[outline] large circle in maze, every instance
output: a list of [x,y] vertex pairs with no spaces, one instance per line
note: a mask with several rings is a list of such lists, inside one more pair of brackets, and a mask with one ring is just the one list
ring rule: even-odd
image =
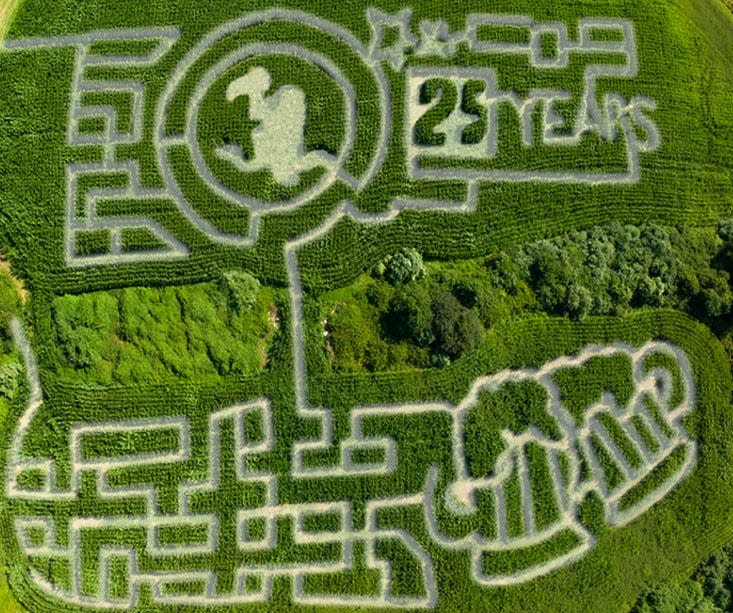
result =
[[171,191],[198,213],[212,201],[245,208],[257,215],[294,209],[315,199],[340,182],[358,191],[368,183],[379,168],[390,135],[390,107],[386,81],[379,65],[369,63],[365,46],[347,30],[301,12],[273,9],[228,23],[204,37],[180,62],[159,103],[155,137],[161,168]]

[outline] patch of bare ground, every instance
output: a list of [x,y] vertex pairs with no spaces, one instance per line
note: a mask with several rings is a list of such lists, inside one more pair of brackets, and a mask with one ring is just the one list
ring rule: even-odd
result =
[[10,279],[14,287],[21,299],[23,303],[26,303],[29,295],[28,291],[25,287],[23,281],[14,276],[9,262],[0,255],[0,274],[6,274]]
[[20,3],[20,0],[0,0],[0,41],[2,41],[9,25],[11,18]]

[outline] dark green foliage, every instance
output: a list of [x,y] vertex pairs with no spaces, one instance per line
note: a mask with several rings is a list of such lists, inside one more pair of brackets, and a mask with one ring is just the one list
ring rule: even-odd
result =
[[[428,273],[419,279],[406,284],[394,286],[380,279],[363,276],[354,285],[318,297],[327,358],[333,370],[355,372],[360,371],[398,370],[409,367],[447,366],[451,361],[473,352],[483,339],[484,328],[479,317],[480,310],[488,304],[484,286],[475,282],[454,283],[440,274]],[[311,336],[313,343],[323,346],[319,337]],[[462,304],[455,294],[459,295],[467,305]]]
[[703,586],[704,593],[716,606],[725,611],[731,610],[733,606],[733,546],[727,546],[714,554],[708,561],[701,565],[694,578]]
[[589,314],[614,314],[635,307],[675,306],[706,322],[711,322],[730,312],[733,299],[728,283],[729,275],[715,266],[721,244],[712,232],[663,227],[650,224],[638,227],[615,223],[584,231],[574,231],[560,237],[541,241],[517,250],[516,257],[523,267],[523,275],[534,291],[544,311],[580,319]]
[[733,219],[728,219],[721,222],[718,227],[718,236],[723,243],[718,256],[718,262],[720,266],[730,274],[733,274]]
[[79,232],[75,242],[75,253],[78,255],[99,255],[109,253],[111,244],[111,239],[110,232],[106,230],[93,230],[89,231]]
[[202,523],[200,524],[191,523],[183,525],[162,525],[158,531],[158,537],[163,544],[170,545],[192,543],[202,543],[207,541],[207,534],[206,525]]
[[589,289],[581,285],[572,284],[568,287],[565,301],[565,305],[564,309],[566,314],[573,320],[582,320],[591,312],[593,301],[593,297]]
[[[380,320],[388,340],[409,342],[421,347],[432,346],[432,365],[444,366],[454,359],[471,352],[475,346],[469,339],[479,332],[475,316],[458,308],[447,292],[452,293],[459,305],[475,314],[485,329],[507,317],[538,310],[580,321],[590,315],[619,315],[641,307],[672,307],[687,313],[706,323],[722,335],[728,330],[733,299],[728,274],[721,263],[725,258],[726,224],[722,225],[718,235],[711,229],[681,229],[648,224],[638,227],[615,223],[540,241],[506,251],[497,252],[483,259],[429,264],[424,277],[392,292],[377,280],[368,285],[362,296],[354,296],[364,309],[363,299],[382,313]],[[435,296],[432,307],[434,314],[438,303],[441,316],[433,321],[432,330],[428,331],[425,293]],[[338,364],[341,355],[335,351],[334,364]],[[353,288],[362,287],[360,280]],[[388,363],[387,369],[398,365]]]
[[475,312],[468,309],[459,302],[454,295],[448,292],[443,292],[435,298],[432,304],[433,318],[433,332],[435,336],[435,348],[437,353],[445,355],[453,360],[470,353],[476,349],[483,339],[483,328]]
[[631,613],[716,613],[720,611],[710,600],[706,598],[701,585],[695,582],[689,581],[680,586],[668,585],[659,585],[648,589],[633,608]]
[[431,297],[425,285],[411,285],[403,289],[398,290],[394,295],[383,318],[383,326],[388,336],[398,341],[405,340],[412,342],[419,346],[428,347],[435,339],[433,332],[433,314],[431,308]]
[[522,271],[520,265],[504,252],[502,251],[486,258],[484,265],[491,274],[492,285],[503,290],[512,295],[516,292],[517,287],[522,279]]

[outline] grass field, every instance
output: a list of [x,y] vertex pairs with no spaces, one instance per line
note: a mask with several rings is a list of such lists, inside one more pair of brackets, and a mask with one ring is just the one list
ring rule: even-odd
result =
[[[683,580],[714,551],[733,541],[733,433],[730,314],[733,241],[722,222],[733,215],[733,16],[722,0],[497,0],[489,10],[506,16],[474,27],[465,15],[487,10],[481,3],[414,3],[411,19],[395,1],[316,6],[306,0],[279,3],[279,14],[267,0],[200,3],[24,0],[0,5],[0,176],[0,251],[13,267],[0,260],[0,396],[4,493],[0,505],[5,571],[14,592],[0,584],[0,610],[37,611],[117,610],[370,611],[406,607],[447,611],[628,611],[649,583]],[[611,222],[646,244],[637,261],[598,232]],[[384,323],[389,308],[417,331],[410,338]],[[593,274],[593,258],[608,260],[609,290]],[[555,301],[552,295],[572,271],[574,286]],[[581,248],[564,233],[589,229]],[[584,107],[589,99],[603,101],[596,117]],[[491,51],[490,35],[509,46]]]

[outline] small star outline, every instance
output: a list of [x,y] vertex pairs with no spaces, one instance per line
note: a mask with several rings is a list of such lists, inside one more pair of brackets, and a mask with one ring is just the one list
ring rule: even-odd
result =
[[[411,8],[405,8],[392,16],[374,8],[368,8],[367,15],[372,32],[372,37],[369,49],[369,58],[374,61],[388,61],[397,72],[401,71],[406,60],[405,56],[407,52],[414,50],[418,42],[417,38],[411,31],[412,12]],[[386,29],[398,29],[398,39],[391,45],[386,47],[382,46],[385,39]]]
[[447,21],[443,19],[436,21],[426,20],[420,21],[420,37],[418,45],[415,51],[416,55],[424,57],[431,56],[441,56],[447,58],[452,57],[456,52],[458,44],[465,40],[465,35],[461,32],[450,32]]

